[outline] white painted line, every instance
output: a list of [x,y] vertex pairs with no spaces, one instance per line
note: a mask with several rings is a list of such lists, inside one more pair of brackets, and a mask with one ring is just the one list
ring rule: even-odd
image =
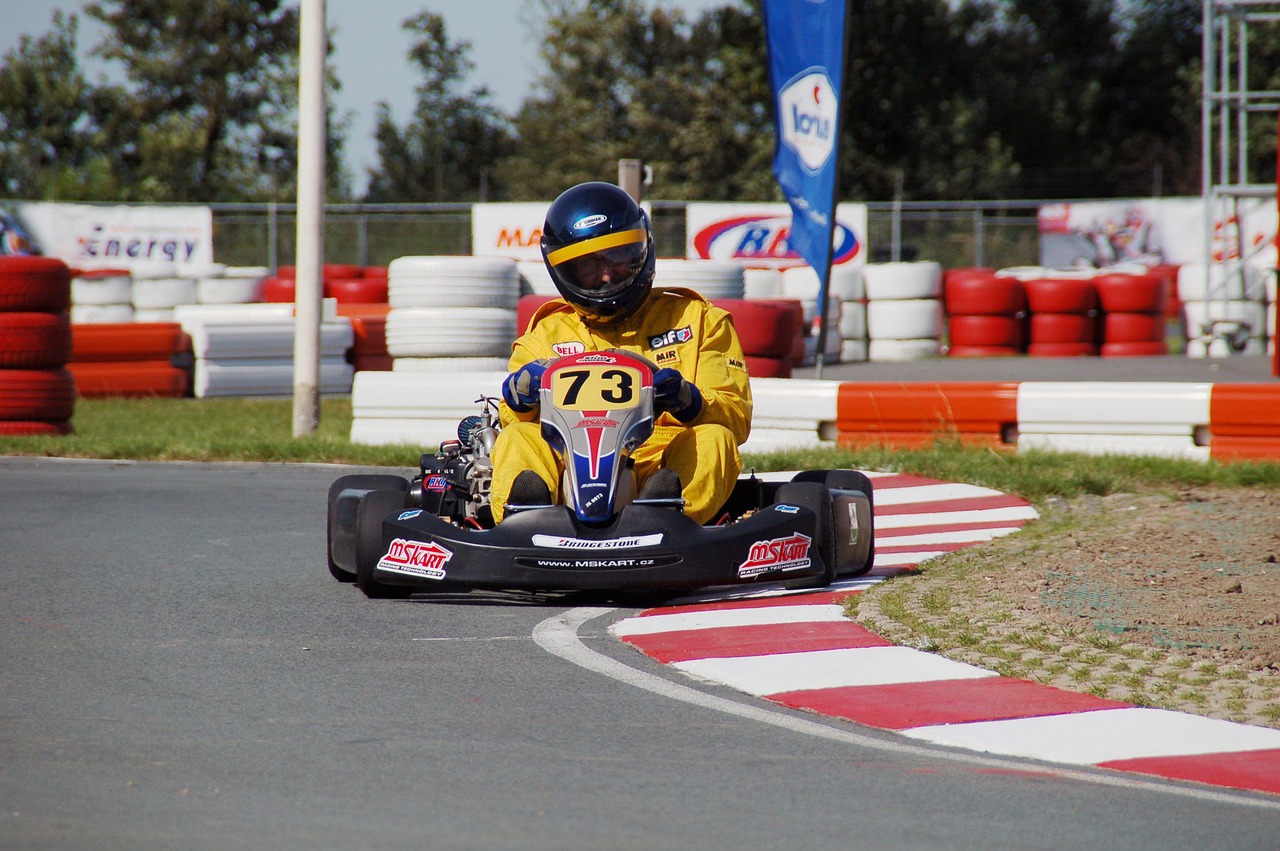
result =
[[877,506],[889,506],[990,496],[1007,496],[1002,491],[963,483],[940,483],[928,485],[919,485],[897,488],[888,488],[874,491],[874,501]]
[[[874,520],[876,529],[905,528],[966,523],[998,522],[1036,519],[1039,515],[1032,506],[1018,506],[1014,507],[940,512],[927,512],[881,516],[876,514]],[[877,507],[882,504],[877,496]]]
[[726,609],[655,615],[631,618],[617,622],[610,629],[618,636],[641,635],[684,630],[755,625],[814,622],[837,622],[847,620],[841,606],[833,604],[806,605],[802,604],[734,609]]
[[673,667],[700,678],[720,683],[759,696],[800,690],[956,679],[971,679],[995,676],[994,672],[909,648],[890,646],[816,651],[760,656],[704,659],[672,663]]
[[1126,759],[1272,749],[1280,748],[1280,731],[1158,709],[1128,708],[1009,720],[921,727],[902,731],[909,737],[928,742],[1010,756],[1021,756],[1061,763],[1088,765]]

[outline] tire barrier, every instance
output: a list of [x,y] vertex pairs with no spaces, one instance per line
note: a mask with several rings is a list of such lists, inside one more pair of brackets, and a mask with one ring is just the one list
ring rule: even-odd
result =
[[744,298],[744,271],[742,265],[736,262],[725,261],[658,258],[656,262],[655,284],[662,287],[681,287],[694,290],[709,300],[726,299],[739,300]]
[[1210,392],[1208,425],[1210,454],[1215,460],[1280,460],[1280,385],[1214,384]]
[[1167,305],[1170,289],[1168,277],[1162,274],[1142,271],[1130,273],[1115,272],[1096,276],[1094,280],[1102,313],[1102,327],[1100,353],[1103,357],[1157,356],[1169,354],[1166,342]]
[[[828,328],[825,340],[824,362],[849,362],[866,360],[865,288],[862,269],[833,265],[828,284],[826,316]],[[789,267],[780,273],[781,298],[797,301],[801,305],[803,322],[802,337],[803,349],[799,349],[792,365],[799,366],[815,363],[819,331],[818,318],[818,299],[820,283],[817,273],[809,265]],[[850,314],[851,327],[860,329],[860,334],[854,338],[843,334],[845,312]]]
[[1029,338],[1027,353],[1032,356],[1051,357],[1091,356],[1099,354],[1096,325],[1098,294],[1091,272],[1074,275],[1068,272],[1051,272],[1042,277],[1032,277],[1024,281],[1030,313]]
[[943,276],[945,309],[948,316],[948,354],[953,357],[986,357],[1009,356],[1025,353],[1027,342],[1027,300],[1023,282],[1015,276],[1000,276],[991,268],[970,267],[945,271]]
[[[476,372],[490,369],[499,357],[504,367],[516,334],[519,305],[523,283],[517,262],[511,259],[461,256],[408,256],[394,259],[388,267],[388,300],[390,308],[385,321],[385,340],[393,371],[424,372],[443,370]],[[442,366],[428,363],[432,358],[450,362]]]
[[60,260],[36,256],[0,256],[0,435],[62,435],[71,433],[75,394],[74,380],[66,365],[71,356],[71,270]]
[[81,324],[71,326],[71,360],[68,367],[75,379],[78,396],[86,398],[125,397],[157,397],[180,398],[188,395],[191,387],[192,347],[190,338],[178,323],[148,323],[129,322],[113,324]]
[[386,338],[386,319],[391,307],[384,301],[380,303],[338,303],[336,309],[337,315],[348,320],[351,324],[353,336],[351,363],[355,372],[366,371],[390,371],[393,367],[394,361],[387,349]]
[[921,359],[941,354],[941,340],[944,328],[943,285],[941,266],[933,262],[892,262],[867,265],[862,271],[866,297],[868,346],[867,355],[870,361],[897,361]]
[[[198,398],[217,396],[277,396],[293,394],[295,324],[292,305],[276,304],[248,305],[193,305],[176,308],[174,317],[191,339],[193,359],[192,394]],[[319,392],[325,394],[344,394],[350,391],[354,369],[347,356],[353,345],[354,336],[351,319],[336,316],[336,303],[327,299],[320,327],[319,370]]]

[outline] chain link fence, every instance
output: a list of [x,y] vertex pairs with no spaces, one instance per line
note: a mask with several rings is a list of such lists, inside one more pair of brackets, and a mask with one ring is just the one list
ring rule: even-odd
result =
[[[1037,265],[1039,259],[1038,208],[1047,201],[1014,202],[868,203],[868,258],[872,263],[899,260],[932,260],[945,267]],[[471,204],[385,204],[381,205],[329,205],[325,214],[325,262],[383,266],[397,257],[416,255],[471,255]],[[213,204],[214,257],[229,265],[278,267],[295,263],[296,211],[293,204]],[[660,257],[686,257],[685,203],[654,201],[652,205],[655,243]]]

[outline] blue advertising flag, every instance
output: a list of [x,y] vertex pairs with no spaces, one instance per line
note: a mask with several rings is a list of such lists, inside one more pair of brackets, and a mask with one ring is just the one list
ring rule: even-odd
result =
[[835,223],[837,159],[849,0],[767,0],[763,3],[770,80],[774,97],[776,148],[773,171],[793,213],[789,246],[808,262],[819,276],[819,346],[816,360],[820,369],[826,333],[825,313]]

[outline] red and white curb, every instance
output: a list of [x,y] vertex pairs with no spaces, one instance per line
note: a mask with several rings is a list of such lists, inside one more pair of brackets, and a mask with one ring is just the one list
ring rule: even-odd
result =
[[717,683],[787,706],[891,731],[926,743],[1077,766],[1090,766],[1280,795],[1280,731],[1164,710],[1150,709],[998,675],[991,671],[891,643],[844,617],[840,600],[892,574],[912,569],[924,560],[1016,531],[1037,514],[1026,501],[984,488],[901,475],[871,474],[875,484],[876,567],[868,576],[808,594],[720,595],[647,611],[615,623],[610,631],[648,656],[699,679]]

